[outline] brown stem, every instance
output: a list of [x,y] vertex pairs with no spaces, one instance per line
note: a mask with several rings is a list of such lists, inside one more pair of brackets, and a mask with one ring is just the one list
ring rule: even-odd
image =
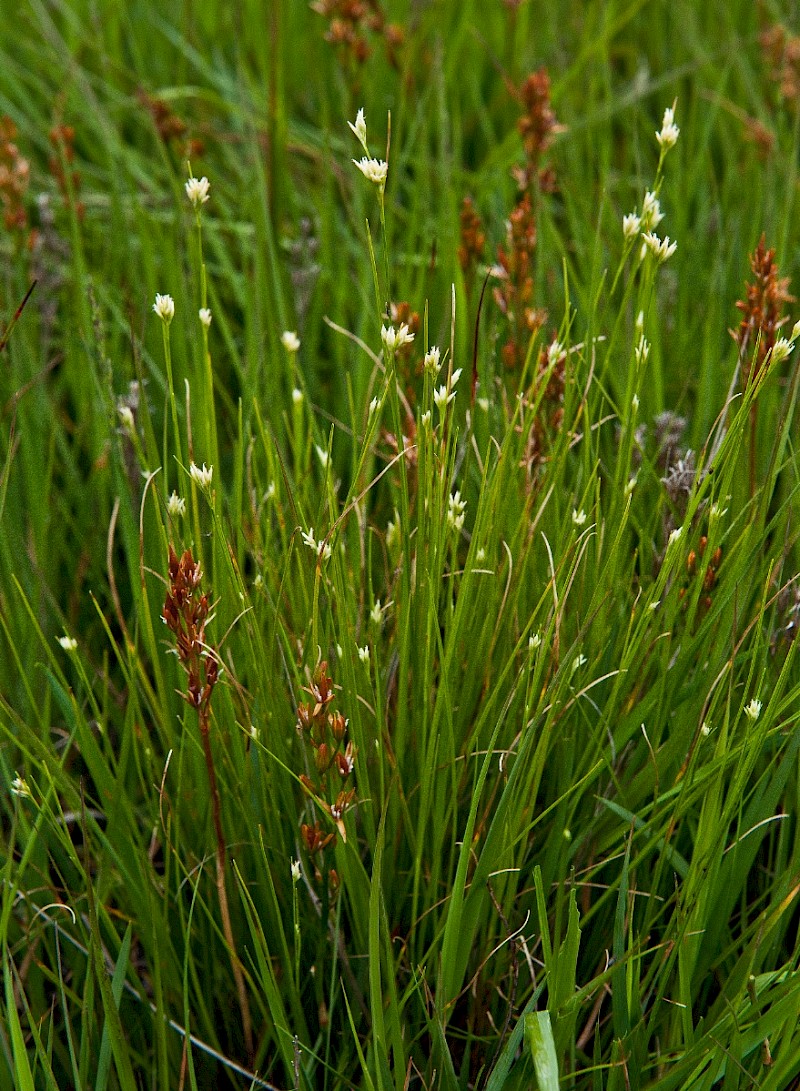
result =
[[216,884],[224,937],[229,951],[239,1002],[245,1046],[249,1061],[252,1066],[253,1051],[252,1022],[242,968],[236,952],[225,883],[226,849],[222,828],[220,800],[210,740],[209,710],[207,705],[203,705],[198,710],[199,725],[208,776],[212,802],[212,811],[217,845],[216,854]]

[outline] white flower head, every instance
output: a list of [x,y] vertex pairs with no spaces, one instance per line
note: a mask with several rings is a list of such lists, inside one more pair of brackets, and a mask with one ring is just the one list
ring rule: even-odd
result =
[[447,523],[449,527],[459,533],[463,528],[465,519],[466,501],[461,498],[460,490],[457,490],[449,496],[448,501]]
[[385,541],[387,550],[391,552],[399,542],[400,538],[400,519],[399,512],[395,508],[393,520],[388,521],[386,531]]
[[363,156],[361,160],[351,160],[354,164],[367,180],[378,186],[381,191],[385,188],[388,170],[388,165],[385,161]]
[[634,415],[638,413],[639,408],[640,404],[640,400],[638,394],[634,393],[631,400],[631,405],[632,411]]
[[795,347],[791,340],[781,337],[776,340],[771,352],[770,361],[773,364],[777,364],[788,358]]
[[186,503],[185,499],[181,497],[173,490],[167,501],[167,509],[170,515],[174,517],[185,515]]
[[681,538],[683,527],[677,527],[672,530],[669,536],[668,542],[668,546],[674,544]]
[[301,878],[301,865],[299,860],[291,860],[290,868],[292,881],[295,884],[299,882]]
[[315,537],[313,527],[310,527],[308,532],[301,532],[301,537],[303,541],[311,550],[315,552],[322,561],[326,561],[332,556],[332,550],[330,544],[324,541],[318,542]]
[[431,418],[431,410],[427,410],[422,413],[420,419],[420,423],[423,428],[427,428],[430,424]]
[[156,294],[155,302],[153,305],[153,310],[163,322],[167,325],[172,321],[175,313],[175,306],[173,298],[169,295]]
[[580,654],[576,656],[571,665],[571,673],[573,673],[581,667],[587,662],[586,655]]
[[135,423],[133,411],[129,405],[125,404],[119,404],[117,410],[121,426],[128,434],[133,434],[135,430]]
[[549,345],[547,352],[548,366],[555,366],[564,351],[562,344],[556,340]]
[[745,716],[752,722],[754,722],[759,718],[762,708],[762,702],[754,697],[744,709]]
[[630,497],[636,487],[637,483],[637,475],[635,474],[628,479],[624,488],[624,494],[626,498]]
[[368,645],[367,645],[357,647],[358,656],[361,662],[365,664],[365,665],[369,663],[370,655],[370,650]]
[[528,641],[528,649],[530,653],[534,652],[541,646],[542,642],[541,634],[538,631],[530,635]]
[[198,312],[198,316],[201,323],[207,330],[210,326],[212,321],[212,311],[208,308],[200,308]]
[[668,235],[662,241],[656,233],[651,231],[644,234],[643,237],[644,248],[650,251],[656,259],[659,264],[661,264],[674,254],[677,248],[677,242],[671,242]]
[[389,352],[393,353],[403,346],[413,341],[415,336],[409,329],[407,325],[403,323],[396,329],[391,325],[381,327],[381,338],[384,345]]
[[282,333],[281,338],[281,342],[286,351],[292,354],[298,352],[300,345],[300,341],[296,332],[287,330]]
[[800,335],[800,319],[794,324],[789,340],[793,343]]
[[192,205],[196,208],[208,201],[209,197],[210,184],[208,179],[205,176],[199,179],[190,177],[185,184],[185,188],[187,196]]
[[323,470],[327,469],[330,459],[330,457],[327,450],[315,444],[315,449]]
[[648,360],[650,349],[650,344],[642,333],[635,349],[635,358],[637,366],[641,366]]
[[11,783],[10,790],[13,795],[19,798],[32,798],[32,794],[28,785],[24,778],[17,774]]
[[715,520],[721,519],[727,512],[728,508],[721,508],[717,502],[713,502],[709,513],[710,519]]
[[440,366],[440,349],[434,346],[429,349],[424,358],[424,369],[428,372],[435,378],[438,373]]
[[582,509],[578,510],[573,507],[572,520],[575,526],[580,527],[586,523],[587,517],[586,512]]
[[63,650],[72,653],[78,648],[77,641],[73,636],[65,635],[58,638],[58,642]]
[[623,221],[622,225],[624,238],[628,241],[635,239],[639,232],[641,225],[641,218],[635,212],[623,215]]
[[382,624],[383,616],[382,608],[380,599],[376,599],[370,612],[370,618],[373,623],[378,626]]
[[367,133],[364,109],[360,108],[357,114],[355,124],[348,121],[348,125],[356,137],[366,153],[368,154],[367,139]]
[[455,391],[449,391],[447,385],[440,385],[434,392],[433,396],[436,407],[443,417],[447,405],[455,398]]
[[660,204],[657,196],[648,190],[644,197],[640,224],[643,231],[649,231],[655,228],[664,218],[660,208]]
[[295,405],[299,405],[302,403],[304,395],[301,389],[295,387],[292,391],[292,400]]
[[208,467],[203,463],[202,468],[197,466],[193,461],[190,465],[189,472],[192,479],[199,488],[206,489],[211,485],[213,474],[213,466]]
[[656,133],[656,138],[663,154],[676,144],[681,130],[674,124],[674,107],[665,109],[663,117],[661,130]]

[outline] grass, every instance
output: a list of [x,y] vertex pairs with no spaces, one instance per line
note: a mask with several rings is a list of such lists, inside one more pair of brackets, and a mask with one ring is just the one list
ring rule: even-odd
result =
[[[30,0],[0,26],[0,114],[4,121],[0,384],[0,746],[4,1019],[0,1027],[0,1088],[366,1088],[785,1089],[800,1079],[798,926],[798,483],[795,357],[769,348],[793,329],[797,281],[798,95],[761,35],[790,16],[779,4],[720,3],[382,4],[402,33],[366,31],[367,61],[326,39],[331,20],[301,1],[183,8]],[[621,223],[653,191],[677,251],[661,263]],[[350,163],[364,154],[347,124],[365,107],[370,153],[390,163],[385,194]],[[654,136],[673,101],[680,138],[663,154]],[[195,209],[186,198],[187,160],[211,197]],[[405,320],[417,333],[406,346],[380,336]],[[175,299],[171,322],[152,313],[156,292]],[[762,235],[760,297],[751,265]]]

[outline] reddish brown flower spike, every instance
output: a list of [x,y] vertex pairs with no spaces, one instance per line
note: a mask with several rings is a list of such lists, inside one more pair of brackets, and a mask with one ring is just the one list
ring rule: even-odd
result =
[[[774,248],[767,249],[763,233],[756,249],[750,260],[753,280],[746,285],[746,298],[736,302],[737,309],[742,312],[743,317],[737,330],[731,331],[741,350],[744,385],[748,385],[759,373],[769,352],[773,348],[780,328],[786,320],[782,313],[784,305],[795,300],[788,290],[789,279],[779,277]],[[758,350],[754,361],[753,356],[758,341]]]

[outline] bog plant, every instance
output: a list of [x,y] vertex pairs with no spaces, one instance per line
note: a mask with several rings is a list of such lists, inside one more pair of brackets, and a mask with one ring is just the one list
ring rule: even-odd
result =
[[[586,24],[587,55],[562,73],[529,55],[529,5],[449,5],[402,28],[379,4],[274,5],[268,141],[237,79],[253,58],[205,60],[170,26],[211,105],[202,125],[184,121],[179,91],[137,88],[128,103],[153,130],[121,129],[110,87],[82,57],[68,8],[31,15],[49,57],[73,57],[87,112],[73,127],[68,94],[39,132],[51,75],[36,61],[37,99],[0,31],[0,194],[5,212],[0,591],[0,754],[4,855],[0,931],[5,989],[0,1088],[529,1088],[788,1088],[800,1078],[797,799],[798,466],[793,441],[798,375],[789,246],[794,207],[773,205],[782,187],[760,187],[762,140],[748,161],[751,208],[718,252],[709,226],[736,208],[743,170],[715,140],[702,67],[674,94],[657,81],[621,120],[579,115],[573,86],[602,98],[614,63],[595,57],[627,23]],[[761,38],[768,62],[734,50],[729,95],[781,75],[781,111],[787,79],[776,32]],[[525,73],[485,95],[481,36],[496,34]],[[301,23],[316,54],[304,80],[283,64]],[[702,162],[721,156],[720,207],[709,211]],[[389,80],[391,116],[365,76],[371,63]],[[104,50],[121,50],[123,24],[110,15]],[[417,100],[407,89],[425,70],[435,90]],[[153,29],[152,71],[168,60]],[[794,187],[794,154],[774,165]],[[629,31],[646,44],[657,30],[650,21]],[[796,131],[776,112],[775,142]]]

